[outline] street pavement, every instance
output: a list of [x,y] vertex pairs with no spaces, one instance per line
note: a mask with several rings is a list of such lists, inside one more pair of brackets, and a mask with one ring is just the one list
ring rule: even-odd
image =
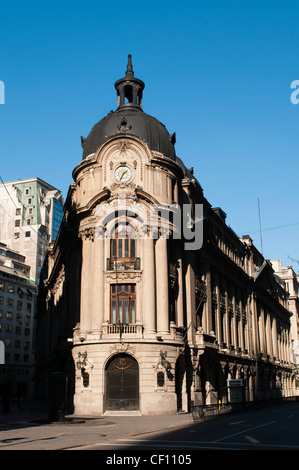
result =
[[179,429],[193,424],[192,415],[186,413],[162,416],[121,416],[109,415],[98,418],[86,417],[73,417],[67,422],[56,422],[48,423],[46,414],[34,410],[28,405],[23,404],[21,410],[16,404],[12,404],[8,413],[0,412],[0,450],[71,450],[78,449],[88,446],[111,441],[123,437],[138,436],[161,431]]

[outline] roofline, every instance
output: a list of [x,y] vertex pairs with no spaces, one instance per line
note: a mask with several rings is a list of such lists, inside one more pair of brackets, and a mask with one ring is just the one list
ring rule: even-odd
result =
[[[4,181],[4,185],[5,184],[17,184],[29,182],[38,182],[46,186],[50,189],[60,191],[59,189],[50,184],[38,177],[31,177],[33,178],[21,179],[10,181]],[[3,184],[3,183],[0,183],[1,184]]]

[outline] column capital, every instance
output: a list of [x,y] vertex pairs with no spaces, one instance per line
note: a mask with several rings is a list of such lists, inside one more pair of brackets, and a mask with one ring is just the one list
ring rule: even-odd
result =
[[79,229],[78,233],[78,237],[83,241],[84,240],[90,239],[88,240],[94,241],[95,235],[95,229],[94,227],[91,227],[87,228]]

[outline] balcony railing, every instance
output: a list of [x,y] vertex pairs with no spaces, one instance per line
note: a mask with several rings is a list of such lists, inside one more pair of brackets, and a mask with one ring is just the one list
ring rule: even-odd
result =
[[108,258],[106,261],[106,270],[111,271],[119,271],[136,270],[140,270],[140,258],[132,258],[128,260],[127,260]]
[[142,337],[143,327],[141,324],[113,324],[105,323],[103,326],[103,337],[112,336],[116,336],[120,337],[130,335],[140,338]]

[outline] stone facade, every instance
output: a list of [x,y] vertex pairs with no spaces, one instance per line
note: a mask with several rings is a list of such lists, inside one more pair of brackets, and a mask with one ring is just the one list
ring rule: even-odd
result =
[[111,413],[167,414],[190,410],[192,404],[211,404],[230,400],[229,379],[243,379],[245,400],[247,401],[294,395],[294,373],[290,358],[290,313],[288,309],[287,293],[273,275],[273,269],[254,246],[249,236],[240,239],[225,223],[225,213],[219,208],[213,208],[205,198],[200,184],[174,153],[175,140],[158,121],[143,113],[140,105],[144,83],[135,78],[129,57],[126,77],[115,83],[118,96],[118,108],[94,127],[86,140],[82,138],[83,160],[73,171],[74,182],[70,188],[66,202],[64,220],[59,237],[49,250],[40,285],[38,317],[37,384],[52,382],[51,399],[59,408],[68,395],[68,411],[73,407],[75,414],[96,416]]
[[26,261],[31,267],[30,274],[30,278],[37,283],[39,278],[41,268],[44,257],[49,241],[53,241],[56,237],[61,223],[64,202],[60,191],[39,178],[32,178],[0,183],[0,216],[1,220],[0,229],[0,241],[5,244],[10,248],[17,251],[26,257]]
[[292,360],[298,371],[299,365],[299,275],[294,272],[292,266],[283,266],[281,260],[280,259],[276,260],[271,260],[272,265],[276,276],[280,279],[288,293],[288,307],[292,314],[291,319],[291,327],[290,331],[291,349]]
[[37,294],[35,282],[30,277],[30,266],[26,263],[26,258],[19,253],[10,249],[4,244],[0,242],[0,341],[4,346],[5,355],[3,364],[0,360],[0,395],[5,409],[5,401],[8,407],[11,399],[32,398],[32,384],[33,380],[32,359],[32,355],[34,340],[34,320],[36,313],[36,300]]

